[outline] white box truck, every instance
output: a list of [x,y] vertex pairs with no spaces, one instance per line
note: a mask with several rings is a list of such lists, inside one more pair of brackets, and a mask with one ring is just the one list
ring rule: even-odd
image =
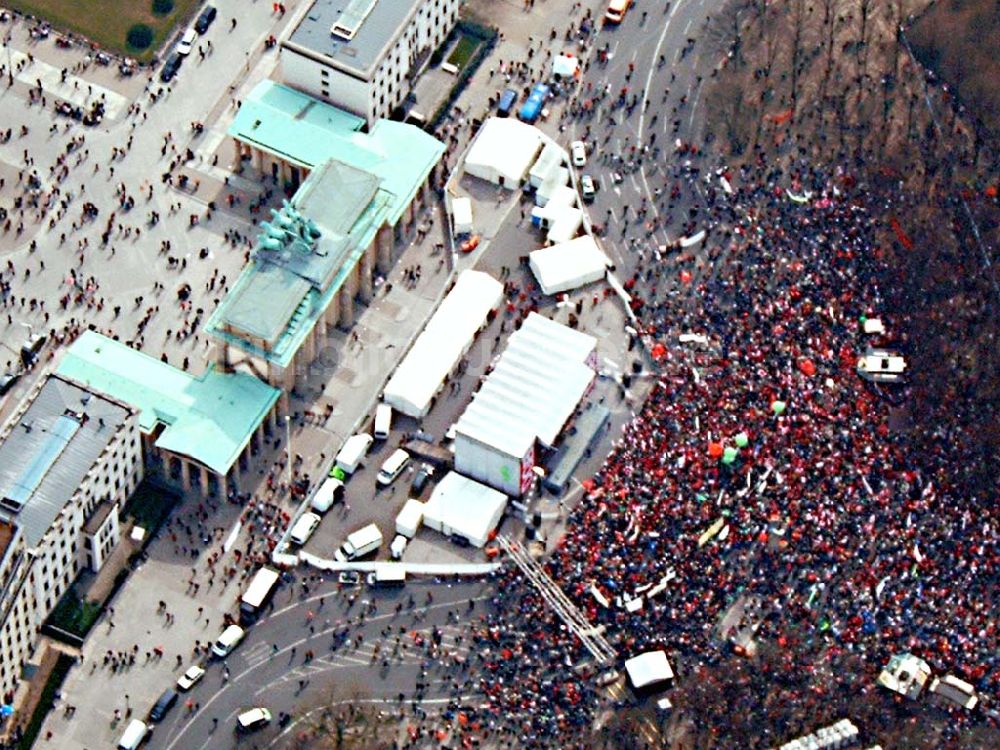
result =
[[373,437],[365,432],[354,435],[347,439],[336,457],[336,466],[349,474],[355,472],[367,453],[373,442]]
[[335,553],[335,558],[342,563],[359,558],[378,550],[383,542],[382,535],[376,524],[370,524],[350,534],[345,542]]
[[423,521],[424,508],[424,504],[418,500],[409,498],[396,518],[396,533],[410,539],[414,537]]

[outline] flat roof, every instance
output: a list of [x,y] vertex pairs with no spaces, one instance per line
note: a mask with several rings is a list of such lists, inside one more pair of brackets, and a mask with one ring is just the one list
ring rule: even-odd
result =
[[[458,437],[470,439],[520,459],[538,439],[550,447],[597,375],[587,361],[596,348],[597,339],[532,312],[519,329],[512,334],[500,359],[455,425]],[[461,449],[461,440],[456,442],[456,451]]]
[[396,41],[424,0],[316,0],[282,45],[290,49],[323,58],[331,65],[355,76],[370,80],[383,55]]
[[377,120],[369,133],[359,132],[364,124],[363,120],[340,109],[276,82],[265,80],[258,84],[243,102],[228,131],[233,138],[262,149],[283,159],[310,169],[332,159],[378,177],[380,188],[391,195],[388,224],[396,223],[443,154],[446,147],[443,143],[416,126],[389,120]]
[[102,525],[114,509],[114,504],[108,500],[104,500],[97,505],[94,512],[87,521],[84,527],[84,532],[89,535],[96,534]]
[[157,447],[195,460],[219,475],[225,475],[280,396],[280,391],[244,372],[223,373],[211,368],[200,377],[196,377],[159,360],[93,331],[86,331],[70,346],[58,367],[57,372],[138,409],[140,427],[144,433],[150,434],[160,425],[164,426],[155,443]]
[[21,527],[28,547],[36,547],[133,412],[122,404],[64,374],[50,375],[17,422],[10,424],[0,443],[0,517]]

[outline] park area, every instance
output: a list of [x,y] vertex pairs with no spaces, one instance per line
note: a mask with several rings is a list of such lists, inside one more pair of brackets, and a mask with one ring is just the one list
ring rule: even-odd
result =
[[34,16],[50,23],[58,30],[83,36],[103,49],[132,57],[142,62],[149,62],[182,19],[189,18],[199,0],[10,0],[8,6],[22,14]]

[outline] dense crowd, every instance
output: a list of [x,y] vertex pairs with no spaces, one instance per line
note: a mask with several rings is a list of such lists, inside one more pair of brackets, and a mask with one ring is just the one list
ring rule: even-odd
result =
[[[757,716],[759,734],[753,741],[727,734],[738,722],[718,721],[719,746],[774,746],[808,728],[818,700],[845,705],[875,691],[875,677],[893,654],[909,651],[925,659],[936,674],[952,673],[973,684],[988,706],[996,700],[1000,675],[996,620],[991,611],[993,573],[1000,560],[997,508],[991,487],[976,493],[952,483],[953,468],[965,459],[957,450],[960,418],[939,424],[932,450],[914,451],[893,404],[906,403],[905,385],[869,385],[857,375],[857,359],[876,340],[862,331],[865,318],[880,317],[891,338],[907,325],[899,311],[884,309],[884,255],[878,251],[878,225],[886,220],[869,192],[844,173],[828,174],[799,163],[786,170],[760,165],[708,176],[704,208],[709,264],[677,252],[642,267],[629,283],[647,334],[661,355],[655,384],[640,413],[628,425],[569,522],[569,529],[549,563],[549,571],[593,622],[604,624],[623,658],[652,647],[664,647],[681,675],[705,675],[751,641],[776,646],[781,675],[756,672],[756,688],[734,695],[742,715]],[[592,692],[565,669],[585,657],[584,650],[543,601],[512,573],[485,632],[517,656],[495,666],[501,678],[483,681],[498,716],[528,712],[518,730],[525,747],[541,736],[574,736],[569,730],[592,717]],[[672,569],[677,576],[638,612],[627,613],[620,600],[659,582]],[[974,716],[954,708],[940,746],[955,747]],[[753,601],[760,613],[738,616],[719,628],[729,609]],[[707,335],[704,346],[679,344],[679,333]],[[776,696],[792,708],[776,717],[767,709]],[[592,587],[612,603],[603,607]]]

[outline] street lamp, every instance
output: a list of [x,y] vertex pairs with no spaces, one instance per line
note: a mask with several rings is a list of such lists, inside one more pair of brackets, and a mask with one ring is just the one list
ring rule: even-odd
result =
[[287,480],[289,496],[290,500],[292,496],[292,461],[291,438],[290,426],[291,420],[291,415],[285,415],[286,437],[286,451],[287,473]]

